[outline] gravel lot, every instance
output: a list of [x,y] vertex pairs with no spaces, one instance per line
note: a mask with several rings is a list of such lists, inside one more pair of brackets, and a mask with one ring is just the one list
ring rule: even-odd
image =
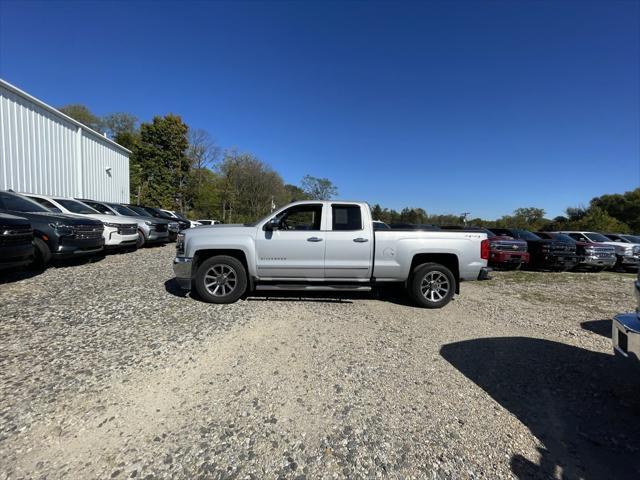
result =
[[494,280],[462,284],[462,294],[443,310],[431,311],[412,307],[397,292],[341,297],[253,297],[230,306],[211,306],[179,293],[172,280],[173,245],[110,256],[92,263],[52,268],[38,275],[12,274],[0,285],[0,479],[35,478],[373,478],[636,478],[640,477],[640,379],[625,380],[628,370],[616,366],[610,347],[611,315],[634,308],[631,274],[598,274],[506,272],[494,274]]

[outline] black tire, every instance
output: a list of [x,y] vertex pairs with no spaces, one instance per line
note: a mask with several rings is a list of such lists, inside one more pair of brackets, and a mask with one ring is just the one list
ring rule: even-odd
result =
[[[196,289],[200,297],[207,302],[219,304],[228,304],[237,301],[245,292],[247,288],[247,273],[245,267],[239,260],[233,257],[224,255],[218,255],[210,258],[206,260],[198,267],[194,281]],[[232,277],[235,281],[232,282]]]
[[140,230],[138,230],[138,238],[136,242],[136,248],[141,248],[145,245],[146,241],[146,239],[143,232]]
[[452,272],[446,267],[440,264],[434,263],[425,263],[414,269],[408,288],[409,294],[417,305],[424,308],[441,308],[448,304],[453,297],[456,289],[456,280]]
[[34,260],[32,266],[36,268],[44,268],[50,263],[51,259],[51,252],[46,242],[38,237],[33,238],[34,252]]

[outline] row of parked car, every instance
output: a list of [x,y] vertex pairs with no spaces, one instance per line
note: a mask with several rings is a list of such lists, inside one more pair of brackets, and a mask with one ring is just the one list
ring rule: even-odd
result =
[[640,264],[640,236],[616,233],[604,233],[585,231],[535,232],[514,228],[495,228],[398,224],[387,225],[381,222],[374,222],[376,229],[400,229],[413,228],[425,230],[464,230],[485,232],[488,236],[490,248],[489,265],[499,269],[511,269],[524,268],[561,271],[574,270],[585,270],[598,271],[609,269],[636,271]]
[[175,241],[179,231],[201,224],[189,220],[177,212],[151,207],[96,201],[88,199],[76,199],[0,190],[0,269],[32,264],[42,268],[54,260],[99,254],[112,249],[136,249],[147,245]]

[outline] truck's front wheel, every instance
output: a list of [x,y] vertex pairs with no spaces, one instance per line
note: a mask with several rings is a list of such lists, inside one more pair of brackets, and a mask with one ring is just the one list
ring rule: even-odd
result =
[[414,301],[421,307],[430,308],[440,308],[448,304],[455,292],[455,277],[449,269],[442,265],[435,263],[427,263],[419,266],[414,270],[411,281],[409,285],[409,292]]
[[201,298],[210,303],[226,304],[235,302],[245,293],[247,286],[247,273],[242,263],[234,257],[223,255],[212,257],[204,261],[198,268],[195,278],[195,286],[197,291]]

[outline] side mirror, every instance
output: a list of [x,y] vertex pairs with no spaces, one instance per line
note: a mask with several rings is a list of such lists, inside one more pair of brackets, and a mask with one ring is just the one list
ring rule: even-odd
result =
[[271,218],[264,226],[264,230],[266,231],[270,231],[277,230],[279,225],[279,222],[277,218]]

